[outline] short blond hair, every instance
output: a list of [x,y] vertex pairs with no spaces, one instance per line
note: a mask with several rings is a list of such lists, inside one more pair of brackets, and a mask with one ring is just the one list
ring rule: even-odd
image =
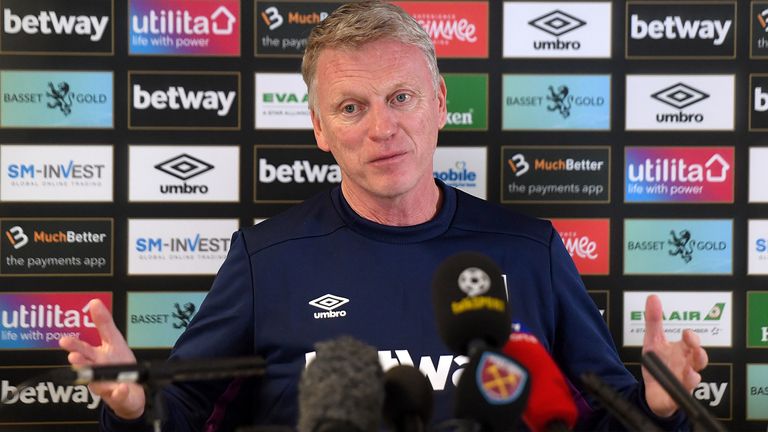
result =
[[312,30],[309,36],[303,58],[301,72],[308,89],[309,106],[314,109],[314,84],[318,58],[321,51],[326,48],[358,48],[364,44],[384,39],[390,39],[419,48],[423,52],[432,76],[435,92],[439,86],[439,72],[434,47],[430,37],[418,22],[399,7],[382,1],[356,1],[341,5]]

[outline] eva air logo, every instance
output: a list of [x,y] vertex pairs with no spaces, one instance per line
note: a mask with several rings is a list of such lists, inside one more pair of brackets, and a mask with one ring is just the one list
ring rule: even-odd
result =
[[308,302],[308,304],[317,308],[325,310],[322,312],[314,312],[314,319],[328,319],[332,318],[345,317],[347,313],[343,310],[335,310],[337,309],[351,300],[343,297],[330,294],[326,294]]

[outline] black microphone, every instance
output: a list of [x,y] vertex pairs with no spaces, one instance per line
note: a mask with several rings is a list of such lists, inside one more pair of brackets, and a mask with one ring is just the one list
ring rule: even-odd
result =
[[376,349],[349,336],[344,336],[336,339],[315,344],[316,357],[305,369],[299,382],[299,407],[298,430],[302,432],[365,432],[378,430],[381,418],[384,401],[384,388],[383,373]]
[[423,432],[431,420],[433,409],[433,390],[427,378],[414,366],[406,365],[400,365],[390,368],[384,375],[384,384],[385,396],[383,414],[385,426],[397,432]]
[[441,263],[434,274],[432,284],[432,296],[438,331],[442,339],[451,350],[460,354],[470,354],[476,349],[484,349],[488,346],[499,350],[506,342],[511,328],[511,314],[507,300],[506,288],[500,269],[489,257],[475,252],[463,252],[450,257]]
[[605,407],[608,412],[630,431],[641,432],[662,432],[659,428],[635,406],[624,398],[594,373],[583,373],[580,377],[585,389],[591,394]]
[[94,382],[109,381],[158,384],[176,381],[205,380],[263,375],[267,364],[262,357],[237,357],[228,358],[183,359],[156,361],[147,361],[130,364],[119,364],[88,366],[75,366],[51,371],[52,378],[58,382],[80,384],[88,384]]
[[688,393],[674,375],[654,352],[650,351],[643,354],[641,358],[641,363],[678,405],[681,408],[685,411],[694,425],[700,426],[703,430],[717,432],[725,432],[723,426],[701,405]]

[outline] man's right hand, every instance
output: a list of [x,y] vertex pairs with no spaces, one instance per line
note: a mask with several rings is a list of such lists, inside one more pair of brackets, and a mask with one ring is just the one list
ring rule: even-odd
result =
[[[74,366],[81,366],[136,363],[136,359],[123,336],[117,328],[110,313],[102,302],[96,298],[88,303],[91,318],[97,329],[101,340],[101,345],[95,347],[76,338],[70,337],[63,337],[59,342],[60,347],[69,352],[68,361]],[[120,417],[127,420],[139,418],[143,413],[145,406],[145,391],[140,385],[133,383],[99,382],[89,384],[89,389],[94,393],[100,396],[109,407]]]

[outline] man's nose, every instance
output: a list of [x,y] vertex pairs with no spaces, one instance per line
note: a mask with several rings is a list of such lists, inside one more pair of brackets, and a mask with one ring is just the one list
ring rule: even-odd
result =
[[395,134],[397,127],[397,122],[395,114],[390,106],[384,102],[371,107],[369,113],[370,119],[369,134],[372,140],[377,141],[386,140]]

